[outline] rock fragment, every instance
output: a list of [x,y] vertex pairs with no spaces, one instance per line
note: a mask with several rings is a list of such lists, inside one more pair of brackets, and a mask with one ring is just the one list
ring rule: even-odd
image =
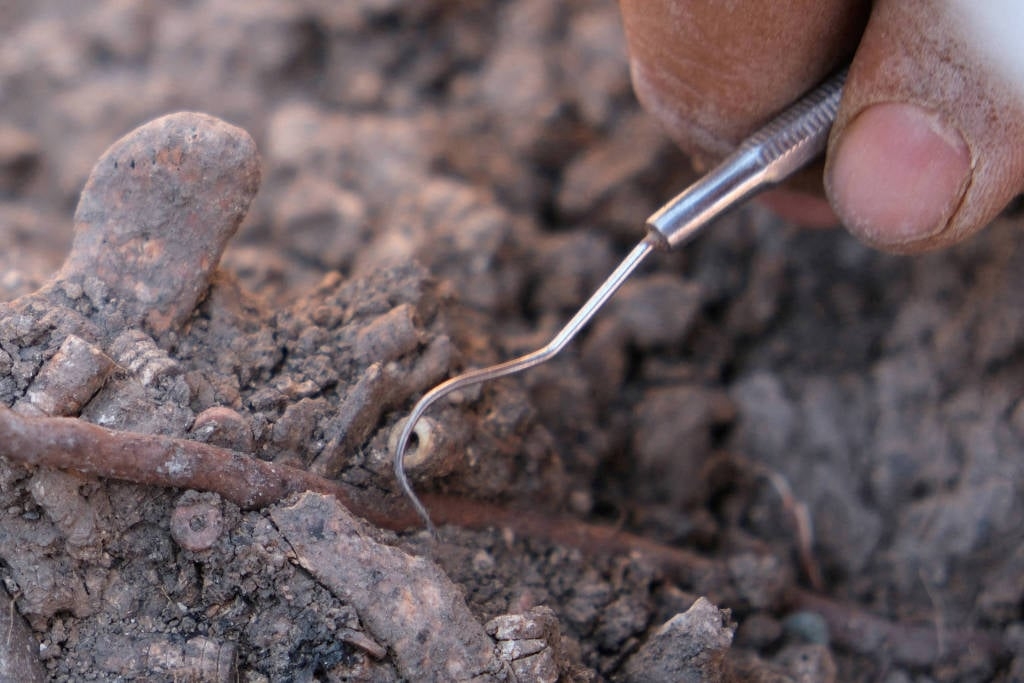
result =
[[567,668],[564,654],[561,650],[561,635],[557,617],[551,608],[540,606],[521,614],[507,614],[496,617],[485,624],[485,629],[497,642],[496,650],[500,658],[508,663],[515,680],[554,683],[560,679],[561,672]]
[[254,142],[246,132],[205,114],[185,112],[162,117],[136,129],[112,145],[97,162],[83,190],[75,215],[75,235],[71,252],[57,276],[57,281],[82,281],[93,275],[107,287],[107,299],[103,313],[121,319],[121,327],[141,326],[156,338],[180,327],[191,314],[207,286],[227,242],[239,226],[258,187],[261,169]]
[[731,644],[735,626],[730,621],[730,613],[719,609],[702,596],[684,613],[678,614],[655,631],[639,650],[626,662],[624,681],[655,683],[662,681],[678,683],[713,683],[726,680],[725,656]]
[[498,665],[494,657],[492,641],[471,614],[459,590],[438,566],[429,561],[376,541],[368,528],[331,497],[305,492],[291,505],[270,510],[271,518],[293,549],[299,564],[309,571],[336,596],[353,606],[372,637],[390,649],[401,677],[406,680],[444,680],[453,681],[486,680]]

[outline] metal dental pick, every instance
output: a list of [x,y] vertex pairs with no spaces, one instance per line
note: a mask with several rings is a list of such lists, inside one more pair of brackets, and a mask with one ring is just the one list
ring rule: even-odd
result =
[[462,388],[520,372],[545,362],[559,353],[606,303],[653,249],[670,250],[686,243],[717,217],[761,191],[779,183],[798,171],[824,151],[838,108],[846,73],[845,68],[784,111],[767,125],[743,141],[735,151],[715,168],[668,202],[646,220],[647,234],[627,256],[590,298],[548,344],[523,356],[489,367],[467,371],[434,387],[418,401],[406,421],[396,446],[393,463],[396,480],[431,533],[435,531],[428,512],[410,486],[404,467],[405,454],[416,424],[431,405],[447,395]]

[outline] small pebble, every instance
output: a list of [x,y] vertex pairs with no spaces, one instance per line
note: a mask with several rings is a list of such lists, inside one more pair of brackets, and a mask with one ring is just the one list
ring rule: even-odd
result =
[[556,614],[548,607],[540,606],[521,614],[509,614],[496,616],[485,624],[485,631],[497,640],[509,640],[540,639],[548,637],[559,629]]
[[191,430],[193,438],[217,446],[247,453],[253,452],[255,448],[255,442],[250,422],[236,411],[223,406],[214,406],[203,411],[196,418]]
[[178,502],[171,516],[170,525],[171,536],[179,546],[186,550],[197,552],[207,550],[215,544],[223,531],[224,525],[221,498],[215,494],[200,494],[193,492],[186,492]]
[[788,615],[783,622],[783,630],[786,636],[809,644],[828,645],[830,639],[828,626],[824,618],[819,614],[814,612],[800,611]]

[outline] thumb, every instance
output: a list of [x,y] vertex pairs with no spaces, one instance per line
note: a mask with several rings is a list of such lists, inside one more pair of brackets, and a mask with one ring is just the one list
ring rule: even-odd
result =
[[936,248],[958,242],[990,222],[1024,186],[1024,45],[1015,33],[1024,23],[1024,3],[1014,0],[987,0],[981,3],[964,0],[878,0],[851,67],[826,166],[826,188],[834,209],[848,229],[868,244],[891,251],[912,252]]

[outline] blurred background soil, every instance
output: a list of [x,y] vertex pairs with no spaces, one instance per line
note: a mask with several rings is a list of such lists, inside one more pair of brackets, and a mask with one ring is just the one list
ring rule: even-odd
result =
[[[604,0],[470,2],[203,0],[169,2],[6,0],[0,8],[0,300],[11,301],[37,290],[60,267],[71,245],[72,213],[91,167],[110,144],[150,118],[181,110],[204,111],[249,131],[262,155],[263,182],[249,215],[224,255],[212,289],[188,325],[170,339],[131,337],[104,351],[133,371],[110,380],[79,415],[120,429],[205,439],[373,491],[392,492],[388,441],[395,424],[430,385],[461,369],[511,357],[545,342],[642,234],[642,219],[691,179],[687,164],[632,97],[616,5]],[[712,657],[700,667],[743,680],[903,682],[1024,680],[1024,261],[1019,216],[1011,213],[969,243],[942,253],[908,258],[876,254],[839,231],[800,231],[748,205],[677,254],[655,256],[562,358],[522,376],[488,385],[430,413],[447,453],[441,466],[417,476],[416,488],[607,525],[709,557],[734,589],[712,597],[733,637],[727,665]],[[365,614],[296,565],[270,518],[212,496],[85,478],[71,482],[0,461],[0,573],[52,680],[217,680],[229,671],[240,680],[397,680],[392,644],[365,640]],[[670,680],[671,670],[654,650],[656,630],[704,592],[633,553],[593,553],[498,527],[446,530],[435,548],[421,532],[383,535],[385,541],[436,561],[463,592],[478,621],[548,606],[558,624],[544,636],[564,680]],[[0,398],[15,405],[63,339],[0,330],[7,371]],[[892,630],[836,634],[835,619],[784,597],[799,587],[878,616]],[[190,549],[172,516],[201,503],[218,521],[216,541]],[[94,522],[85,532],[69,522],[69,499]],[[956,645],[975,636],[995,645],[987,650]]]

